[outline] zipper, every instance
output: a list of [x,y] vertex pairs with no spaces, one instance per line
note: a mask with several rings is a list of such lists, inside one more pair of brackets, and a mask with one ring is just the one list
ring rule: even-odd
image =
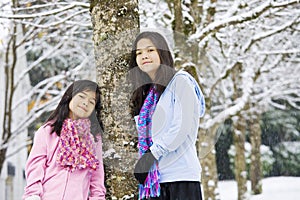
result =
[[70,170],[68,168],[67,173],[67,175],[64,188],[62,198],[62,200],[64,200],[66,192],[66,190],[69,178],[70,174]]

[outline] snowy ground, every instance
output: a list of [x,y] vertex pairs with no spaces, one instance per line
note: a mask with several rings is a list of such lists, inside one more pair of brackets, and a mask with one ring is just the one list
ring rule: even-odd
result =
[[[300,177],[269,177],[271,178],[266,178],[262,180],[263,193],[259,195],[252,195],[249,200],[300,200]],[[219,187],[221,200],[237,200],[237,186],[235,181],[220,181],[219,183]],[[248,189],[250,192],[250,182],[248,182]]]

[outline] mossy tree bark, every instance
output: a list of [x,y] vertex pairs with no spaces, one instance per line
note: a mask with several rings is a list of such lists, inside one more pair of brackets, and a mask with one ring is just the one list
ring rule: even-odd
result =
[[233,139],[235,148],[234,169],[235,178],[237,182],[238,190],[238,200],[243,200],[247,199],[246,192],[247,194],[247,172],[246,168],[245,147],[245,141],[246,123],[244,118],[240,116],[236,116],[235,115],[233,124],[234,128]]
[[102,107],[101,115],[104,123],[105,131],[103,135],[103,149],[106,180],[105,181],[107,189],[107,199],[136,199],[137,193],[137,183],[133,177],[133,167],[137,159],[136,134],[133,121],[129,113],[129,98],[131,93],[125,79],[128,69],[128,64],[132,43],[139,30],[138,1],[122,0],[117,1],[103,0],[95,0],[91,2],[91,14],[93,26],[93,33],[94,49],[97,68],[97,81],[101,89]]
[[260,121],[259,115],[252,114],[251,117],[249,125],[249,129],[250,131],[249,136],[251,144],[251,157],[250,174],[251,186],[251,190],[253,194],[261,194],[262,192],[262,185],[261,181],[262,177],[261,154],[260,155],[261,138],[261,130],[259,121]]
[[[233,124],[233,141],[235,149],[234,168],[235,180],[236,178],[238,189],[238,200],[243,200],[247,199],[247,194],[246,196],[247,190],[247,171],[246,166],[245,149],[246,131],[246,127],[245,112],[238,112],[233,118],[232,116]],[[236,63],[235,67],[233,69],[231,74],[234,85],[234,93],[232,97],[234,101],[235,100],[242,96],[242,89],[240,84],[242,79],[241,75],[243,70],[243,66],[242,63]]]

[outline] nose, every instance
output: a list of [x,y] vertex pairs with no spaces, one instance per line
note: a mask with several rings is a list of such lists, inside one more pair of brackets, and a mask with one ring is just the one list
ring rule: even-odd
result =
[[83,101],[83,105],[86,106],[88,105],[88,102],[87,101]]
[[148,58],[148,53],[144,52],[146,53],[142,53],[142,57],[143,61],[144,59],[148,59],[149,57]]

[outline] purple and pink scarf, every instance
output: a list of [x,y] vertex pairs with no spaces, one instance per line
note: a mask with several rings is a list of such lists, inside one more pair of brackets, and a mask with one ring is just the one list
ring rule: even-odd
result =
[[[156,107],[158,99],[158,94],[154,87],[151,87],[149,92],[144,102],[139,114],[138,121],[138,144],[140,158],[153,144],[152,139],[152,135],[151,131],[152,127],[152,116]],[[158,197],[160,194],[160,184],[159,186],[160,175],[157,161],[151,168],[145,181],[144,184],[139,184],[139,197],[140,199],[152,197]]]
[[75,120],[69,119],[65,119],[62,126],[59,143],[58,145],[57,164],[72,171],[76,169],[84,169],[88,167],[95,170],[99,167],[99,162],[95,154],[95,148],[93,136],[90,132],[90,128],[91,124],[89,119],[81,119]]

